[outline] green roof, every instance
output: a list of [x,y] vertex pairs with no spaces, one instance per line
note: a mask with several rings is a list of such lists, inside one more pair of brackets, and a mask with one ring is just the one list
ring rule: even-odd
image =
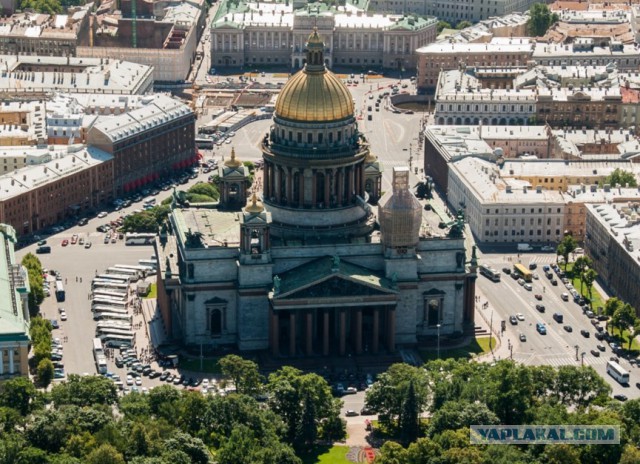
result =
[[[16,238],[14,229],[8,225],[2,224],[0,227],[0,340],[4,341],[13,340],[23,340],[28,339],[29,328],[28,320],[25,320],[19,289],[14,286],[14,280],[12,276],[12,272],[24,272],[24,269],[13,269],[12,267],[15,263],[14,245]],[[26,281],[25,286],[29,287]],[[28,279],[26,275],[23,276]]]
[[336,267],[335,258],[326,256],[307,263],[290,270],[278,276],[280,279],[280,288],[279,297],[296,290],[302,289],[314,283],[332,276],[341,276],[358,283],[395,293],[391,281],[380,274],[358,265],[339,260]]

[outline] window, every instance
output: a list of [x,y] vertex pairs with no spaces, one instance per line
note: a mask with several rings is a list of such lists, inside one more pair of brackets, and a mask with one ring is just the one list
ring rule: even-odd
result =
[[437,326],[441,321],[441,300],[436,298],[427,300],[427,315],[426,319],[427,321],[427,325],[431,327]]

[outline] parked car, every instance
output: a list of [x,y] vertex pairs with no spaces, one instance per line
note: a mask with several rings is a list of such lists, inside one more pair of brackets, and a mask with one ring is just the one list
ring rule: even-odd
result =
[[519,336],[520,341],[522,342],[526,342],[527,338],[526,340],[526,335],[524,333],[520,333]]
[[588,338],[590,337],[590,335],[589,331],[588,331],[584,329],[583,328],[580,332],[583,337]]
[[589,351],[591,352],[590,353],[595,357],[600,357],[600,352],[597,350],[593,349]]
[[359,415],[357,411],[353,410],[347,410],[345,414],[348,417],[358,416]]
[[614,400],[615,399],[622,402],[627,401],[627,396],[623,394],[615,394],[614,396]]
[[513,325],[517,325],[518,324],[518,320],[515,315],[511,315],[509,318],[510,323]]

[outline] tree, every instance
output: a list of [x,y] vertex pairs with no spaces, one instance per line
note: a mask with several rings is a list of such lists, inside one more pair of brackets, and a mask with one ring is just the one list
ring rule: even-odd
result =
[[302,418],[298,425],[296,436],[295,444],[299,445],[300,450],[305,449],[306,446],[314,444],[318,433],[316,422],[315,407],[313,400],[307,392],[303,402],[303,407]]
[[210,453],[204,444],[201,440],[183,432],[175,432],[165,443],[166,448],[170,450],[179,450],[187,454],[193,464],[208,464],[211,462],[210,457]]
[[122,455],[116,448],[109,444],[104,444],[94,450],[87,456],[86,461],[89,464],[125,464],[125,461]]
[[376,457],[375,462],[377,464],[403,464],[407,463],[407,450],[397,443],[392,441],[386,441],[380,449]]
[[36,388],[27,377],[18,377],[16,378],[7,380],[0,385],[0,401],[2,405],[17,410],[22,416],[26,416],[31,410],[31,403],[36,395]]
[[405,443],[408,444],[413,442],[417,439],[420,432],[419,416],[420,414],[419,405],[416,397],[416,393],[413,381],[410,381],[408,389],[402,405],[402,413],[399,420],[400,435]]
[[588,292],[589,296],[589,303],[591,306],[593,284],[598,277],[598,273],[594,269],[588,268],[581,274],[581,282],[584,282]]
[[263,377],[259,374],[258,365],[254,362],[243,358],[237,355],[232,354],[219,359],[218,364],[224,377],[230,379],[235,386],[238,394],[256,395],[261,391]]
[[424,369],[403,364],[394,364],[384,373],[378,376],[378,381],[372,385],[365,395],[365,402],[367,406],[378,412],[378,420],[387,427],[395,427],[402,423],[403,406],[410,384],[414,385],[416,401],[416,408],[419,414],[426,409],[428,398],[428,378]]
[[625,186],[628,184],[629,187],[637,187],[637,181],[634,173],[618,168],[616,168],[610,175],[606,177],[604,183],[615,187],[616,185]]
[[610,317],[614,315],[616,311],[624,305],[624,302],[619,299],[616,297],[611,297],[606,301],[604,309],[604,314]]
[[619,329],[621,339],[623,336],[623,331],[632,328],[636,320],[636,316],[635,311],[631,305],[626,302],[622,307],[618,308],[613,315],[611,320],[611,324],[615,327]]
[[590,366],[559,366],[557,373],[557,377],[553,387],[553,394],[561,404],[578,407],[586,407],[598,398],[607,398],[611,391],[611,386]]
[[455,430],[477,424],[494,425],[500,423],[498,418],[483,402],[471,402],[464,400],[456,400],[452,401],[448,401],[440,408],[434,412],[429,423],[429,435],[432,437],[447,430]]
[[440,20],[442,21],[438,21],[437,26],[437,32],[438,34],[442,32],[445,29],[453,29],[452,25],[446,21]]
[[32,319],[38,314],[40,304],[44,301],[45,296],[44,291],[42,272],[42,266],[40,261],[33,253],[28,253],[22,259],[21,263],[27,270],[29,280],[30,290],[28,297],[29,312]]
[[488,373],[485,400],[490,409],[495,413],[503,424],[522,424],[527,418],[527,413],[532,403],[532,384],[531,373],[527,367],[518,365],[511,361],[499,361]]
[[468,21],[464,20],[457,23],[456,28],[458,30],[462,30],[464,29],[472,26],[472,23]]
[[558,21],[558,15],[554,13],[552,14],[548,6],[542,3],[534,3],[529,11],[530,18],[527,24],[527,27],[531,35],[540,37],[544,35],[553,24]]
[[580,464],[581,462],[579,449],[577,447],[566,444],[558,444],[556,445],[548,445],[546,446],[543,454],[545,463],[550,464]]
[[627,444],[624,449],[620,460],[618,464],[637,464],[640,460],[640,451],[637,447],[630,444]]
[[316,421],[316,426],[325,421],[336,421],[339,417],[341,404],[340,400],[333,398],[330,388],[325,379],[314,373],[304,374],[299,370],[290,366],[286,366],[269,375],[267,389],[271,395],[269,401],[272,410],[282,418],[287,428],[286,436],[289,442],[293,442],[300,423],[303,419],[303,407],[305,399],[313,401]]
[[54,367],[52,361],[49,359],[42,359],[37,366],[37,370],[36,374],[38,383],[40,387],[45,388],[50,384],[53,379],[54,373]]
[[576,259],[574,263],[573,270],[574,275],[580,276],[581,286],[581,293],[582,291],[582,286],[584,283],[583,275],[582,274],[584,271],[592,266],[592,262],[590,258],[586,256],[581,256]]
[[117,401],[117,393],[115,385],[110,379],[100,376],[81,376],[74,374],[70,374],[66,382],[54,386],[51,392],[51,398],[56,406],[67,404],[81,406],[89,406],[97,404],[108,405],[114,405]]
[[209,201],[215,201],[219,199],[219,192],[218,187],[211,183],[199,183],[191,187],[188,191],[188,193],[193,194],[201,195],[209,198]]
[[578,245],[576,240],[570,235],[566,235],[558,246],[557,250],[557,254],[563,256],[565,264],[564,262],[565,272],[567,266],[570,254],[574,252]]

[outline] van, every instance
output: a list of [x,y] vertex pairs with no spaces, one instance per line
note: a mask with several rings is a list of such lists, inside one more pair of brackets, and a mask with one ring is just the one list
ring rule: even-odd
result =
[[40,246],[37,248],[36,249],[36,254],[46,254],[51,253],[51,247],[47,245],[45,246]]
[[557,312],[553,314],[553,318],[556,322],[561,323],[563,322],[563,315],[561,313],[557,313]]

